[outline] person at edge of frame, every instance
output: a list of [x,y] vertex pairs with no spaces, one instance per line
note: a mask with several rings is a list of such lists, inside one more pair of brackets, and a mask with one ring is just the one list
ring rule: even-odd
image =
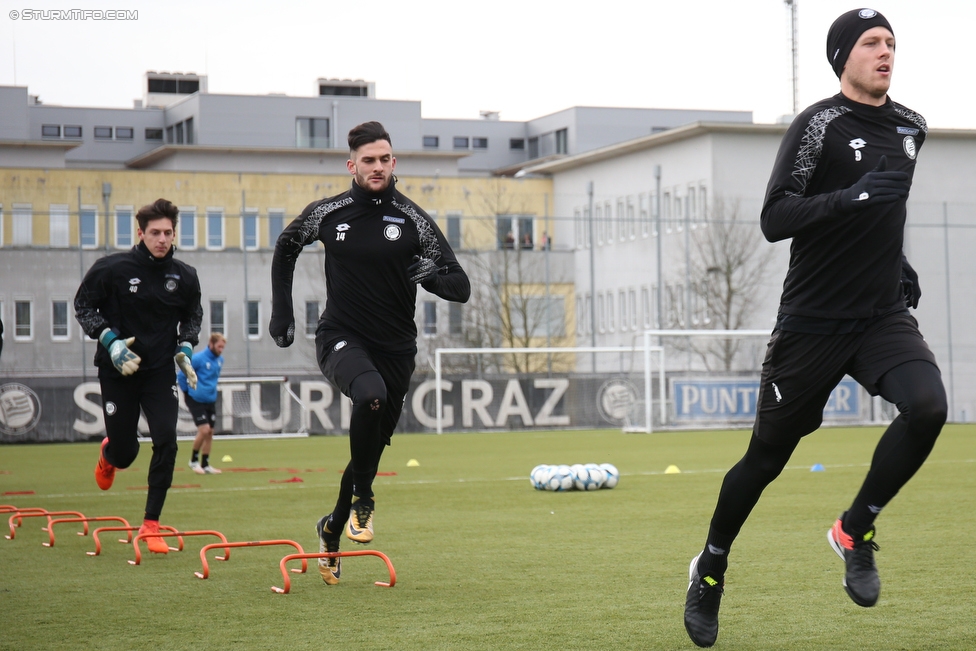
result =
[[701,648],[714,645],[718,634],[718,615],[731,546],[766,486],[781,473],[801,438],[820,427],[824,407],[833,388],[848,373],[868,391],[897,405],[899,414],[879,439],[869,470],[853,501],[827,532],[828,542],[846,566],[842,583],[849,597],[862,608],[876,605],[881,587],[874,555],[877,550],[875,519],[928,458],[947,417],[946,395],[937,363],[908,308],[917,308],[921,293],[917,276],[903,253],[906,206],[917,158],[928,129],[921,115],[891,100],[888,93],[895,60],[895,37],[888,19],[873,9],[855,9],[836,18],[827,35],[827,57],[840,81],[840,93],[810,106],[794,119],[781,144],[768,185],[760,222],[764,235],[771,242],[792,238],[791,255],[777,318],[763,363],[755,426],[745,455],[724,477],[703,550],[690,562],[684,621],[690,639]]

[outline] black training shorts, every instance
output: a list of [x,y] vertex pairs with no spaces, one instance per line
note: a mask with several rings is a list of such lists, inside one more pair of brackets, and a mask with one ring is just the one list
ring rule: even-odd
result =
[[763,441],[773,444],[793,442],[817,429],[822,424],[823,411],[831,392],[845,375],[850,375],[872,395],[879,395],[878,384],[884,374],[898,365],[915,360],[927,361],[937,366],[934,356],[921,335],[916,320],[906,311],[875,318],[863,332],[838,335],[809,334],[777,330],[772,333],[763,364],[754,432]]
[[215,403],[201,403],[194,400],[188,393],[184,392],[185,403],[188,411],[192,414],[195,425],[199,426],[204,425],[215,426],[216,419],[215,410]]

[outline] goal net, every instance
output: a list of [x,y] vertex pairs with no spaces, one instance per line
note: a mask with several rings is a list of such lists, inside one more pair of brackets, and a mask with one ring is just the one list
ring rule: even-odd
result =
[[431,419],[425,424],[440,433],[444,430],[603,427],[633,427],[649,432],[654,425],[650,407],[665,396],[652,397],[651,391],[663,391],[664,379],[659,347],[636,345],[631,347],[442,348],[436,349],[432,377],[414,390],[413,399]]
[[[218,380],[217,391],[215,434],[228,437],[307,436],[308,418],[305,406],[290,385],[287,377],[223,377]],[[182,435],[191,435],[197,433],[192,416],[186,408],[183,392],[181,390],[178,432]]]

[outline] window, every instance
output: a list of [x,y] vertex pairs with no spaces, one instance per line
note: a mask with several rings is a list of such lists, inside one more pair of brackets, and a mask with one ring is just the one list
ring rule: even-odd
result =
[[50,235],[49,243],[52,248],[65,248],[69,246],[69,210],[67,204],[51,204],[49,216],[50,222]]
[[225,311],[225,302],[222,300],[210,300],[210,330],[217,333],[226,334]]
[[602,245],[604,241],[604,224],[603,219],[602,206],[596,204],[594,211],[594,222],[596,230],[596,243]]
[[42,137],[47,138],[61,138],[61,125],[42,125]]
[[175,125],[175,140],[176,144],[184,144],[184,122],[180,122]]
[[525,139],[521,138],[511,138],[509,144],[510,150],[517,150],[521,151],[525,149]]
[[308,337],[314,337],[315,335],[319,318],[319,301],[306,301],[305,306],[305,335]]
[[275,246],[277,239],[283,230],[284,226],[284,210],[274,209],[268,209],[268,245],[273,248]]
[[32,320],[32,301],[28,300],[15,300],[15,321],[14,336],[15,340],[31,340],[33,337]]
[[626,210],[627,233],[630,240],[636,239],[636,229],[635,210],[632,197],[628,197],[627,201]]
[[584,333],[583,328],[585,321],[585,314],[582,307],[584,306],[582,297],[577,296],[575,300],[576,306],[576,334],[581,335]]
[[330,138],[330,120],[326,118],[301,117],[296,119],[296,147],[305,148],[327,148],[331,147]]
[[621,290],[618,297],[620,317],[620,331],[626,331],[629,326],[629,321],[628,317],[626,295],[625,291]]
[[584,309],[587,316],[584,320],[584,333],[588,334],[592,332],[593,324],[593,307],[592,300],[590,295],[586,295]]
[[531,159],[537,158],[539,155],[539,137],[533,137],[528,139],[528,157]]
[[469,137],[461,137],[455,136],[453,139],[453,149],[469,149]]
[[631,330],[637,330],[638,319],[637,312],[637,305],[636,290],[632,289],[628,291],[628,299],[630,322]]
[[90,206],[82,206],[80,213],[80,243],[82,248],[95,248],[97,245],[97,227],[98,223],[97,214],[97,209]]
[[52,340],[61,341],[68,340],[70,335],[69,331],[68,302],[65,300],[52,300],[51,333]]
[[134,140],[134,129],[130,127],[116,127],[116,140]]
[[463,331],[463,324],[462,305],[454,302],[449,302],[448,305],[449,329],[449,334],[454,335],[460,335]]
[[423,315],[424,319],[423,324],[423,333],[426,335],[435,335],[437,331],[436,316],[437,318],[436,307],[436,302],[432,301],[423,301]]
[[641,310],[643,317],[642,325],[646,329],[650,329],[653,325],[649,290],[647,286],[641,287]]
[[641,227],[641,234],[645,239],[649,233],[649,216],[648,207],[646,202],[646,198],[644,194],[640,194],[638,200],[638,205]]
[[[187,144],[194,144],[194,121],[192,117],[185,119],[186,141]],[[117,139],[119,136],[117,131],[117,133]]]
[[245,209],[242,218],[242,246],[247,250],[256,250],[258,247],[258,230],[257,226],[258,218],[258,214],[256,210],[250,209]]
[[568,154],[568,129],[565,128],[555,131],[555,148],[557,154]]
[[82,127],[78,125],[64,125],[64,138],[82,138]]
[[174,143],[174,127],[170,126],[166,128],[166,142],[170,144]]
[[515,248],[516,237],[513,227],[513,220],[509,217],[498,217],[496,229],[498,246],[499,249],[511,249]]
[[628,229],[627,222],[627,215],[623,199],[618,199],[617,204],[617,210],[616,214],[617,220],[618,237],[620,241],[625,241]]
[[518,235],[521,248],[531,250],[533,247],[533,238],[534,234],[533,229],[533,220],[531,217],[527,218],[522,217],[518,221]]
[[435,149],[439,148],[439,136],[423,136],[423,147]]
[[488,149],[488,138],[484,137],[473,137],[472,140],[472,149]]
[[95,139],[106,139],[111,140],[113,136],[113,128],[105,126],[95,126],[94,129],[94,135]]
[[197,247],[196,236],[196,211],[195,207],[180,208],[178,229],[179,227],[179,234],[178,247],[184,249],[193,249]]
[[452,248],[457,249],[461,248],[462,241],[461,230],[461,215],[458,213],[447,213],[447,231],[446,236],[449,244]]
[[[540,338],[548,336],[555,337],[565,336],[565,300],[563,296],[555,295],[549,297],[548,304],[545,296],[526,297],[524,313],[520,308],[511,310],[513,334],[522,337],[527,336]],[[526,333],[527,327],[532,331]]]
[[598,322],[599,323],[598,332],[602,333],[606,331],[606,322],[605,301],[604,294],[600,293],[597,297],[597,301],[596,306]]
[[608,244],[612,244],[614,240],[614,223],[613,219],[612,206],[611,202],[607,201],[604,207],[604,215],[606,223],[606,241]]
[[163,141],[163,129],[159,128],[145,128],[145,141]]
[[614,332],[615,328],[615,310],[614,295],[613,291],[608,291],[606,296],[607,304],[607,330],[610,332]]
[[115,245],[119,248],[130,248],[133,244],[133,213],[130,207],[121,208],[117,207],[115,217]]
[[700,219],[702,223],[707,225],[708,220],[707,205],[707,191],[705,185],[701,185],[699,188],[699,209]]
[[207,233],[206,248],[210,250],[218,250],[224,248],[224,217],[222,209],[208,208],[206,221]]
[[250,339],[256,339],[260,338],[260,302],[257,300],[248,300],[246,303],[246,336]]
[[28,246],[32,244],[32,231],[33,217],[31,204],[18,204],[14,203],[12,211],[13,231],[12,245]]

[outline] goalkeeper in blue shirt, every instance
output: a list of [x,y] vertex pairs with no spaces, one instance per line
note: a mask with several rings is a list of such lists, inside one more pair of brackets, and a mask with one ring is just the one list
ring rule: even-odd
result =
[[193,445],[189,467],[198,474],[220,474],[221,470],[211,465],[209,461],[212,445],[216,415],[217,385],[224,361],[222,354],[227,341],[223,334],[215,332],[210,335],[207,348],[193,356],[191,363],[197,377],[196,388],[190,387],[182,370],[177,373],[178,384],[183,392],[187,409],[191,414],[198,429]]

